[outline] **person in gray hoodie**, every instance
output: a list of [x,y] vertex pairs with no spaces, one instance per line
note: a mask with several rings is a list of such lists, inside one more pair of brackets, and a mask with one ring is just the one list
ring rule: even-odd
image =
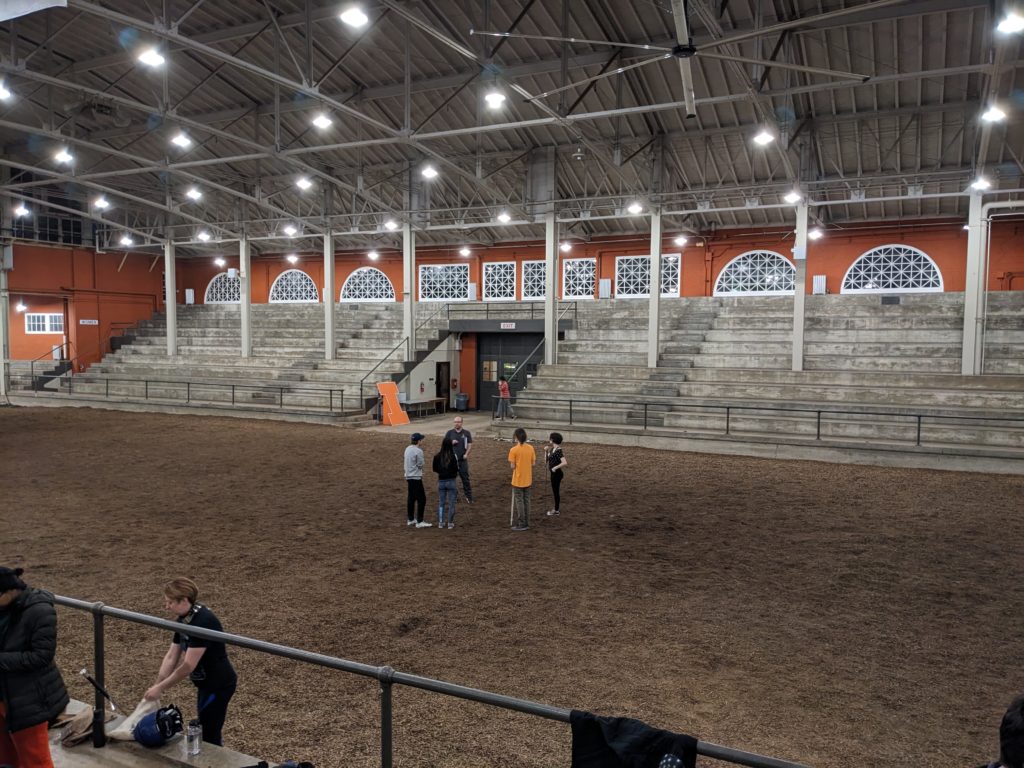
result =
[[407,526],[413,526],[421,528],[432,526],[423,520],[426,502],[425,488],[422,481],[424,466],[424,454],[419,445],[425,436],[418,432],[411,434],[411,443],[404,451],[404,472],[408,487],[407,496]]
[[54,661],[57,641],[57,619],[52,593],[29,587],[21,578],[24,569],[0,567],[0,702],[0,765],[27,766],[34,768],[53,768],[48,741],[48,723],[63,711],[70,701],[61,675]]

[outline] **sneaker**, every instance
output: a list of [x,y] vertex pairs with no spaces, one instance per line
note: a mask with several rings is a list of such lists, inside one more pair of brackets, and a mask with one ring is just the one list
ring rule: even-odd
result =
[[439,521],[438,524],[438,528],[442,529],[445,528],[445,525],[443,521]]
[[447,526],[448,529],[453,529],[455,528],[455,524],[453,522],[449,522]]
[[421,521],[415,524],[417,528],[423,528],[432,527],[432,524],[428,522],[425,521]]
[[561,513],[557,510],[548,510],[546,513],[547,516],[557,516]]
[[415,521],[413,520],[408,520],[406,524],[408,526],[413,526],[415,523]]
[[511,530],[517,532],[519,532],[529,530],[529,526],[513,526]]

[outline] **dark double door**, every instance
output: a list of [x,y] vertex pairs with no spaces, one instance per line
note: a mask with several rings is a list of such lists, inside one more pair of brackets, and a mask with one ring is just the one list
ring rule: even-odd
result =
[[528,360],[531,353],[543,339],[543,334],[517,333],[502,333],[488,334],[484,333],[478,336],[478,385],[477,400],[480,410],[494,411],[498,392],[498,378],[504,375],[509,381],[513,399],[516,392],[526,386],[527,376],[535,374],[539,363],[543,360],[543,346]]

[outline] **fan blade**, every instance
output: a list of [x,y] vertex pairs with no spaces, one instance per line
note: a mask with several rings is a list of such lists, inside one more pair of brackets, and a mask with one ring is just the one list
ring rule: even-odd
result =
[[514,38],[540,40],[610,46],[620,48],[631,48],[651,51],[670,52],[672,48],[646,44],[638,44],[579,38],[572,38],[553,36],[534,35],[515,33],[485,31],[470,29],[468,34],[506,38]]
[[627,71],[672,58],[671,54],[667,53],[662,55],[629,65],[616,68],[607,72],[567,84],[567,85],[544,92],[530,98],[524,100],[528,102],[538,100],[557,93],[598,80],[614,76]]
[[876,0],[866,4],[837,10],[773,25],[703,43],[700,49],[714,48],[781,31],[857,13],[862,13],[906,2],[909,0]]
[[[692,64],[689,58],[679,58],[679,66],[683,89],[684,101],[687,118],[696,117],[695,104],[695,97],[693,89]],[[673,15],[678,45],[689,45],[691,41],[688,26],[688,19],[684,0],[672,0]]]
[[839,78],[857,80],[864,82],[870,79],[870,75],[834,70],[760,59],[729,55],[712,53],[701,50],[696,55],[711,59],[761,65],[766,67],[786,69],[824,75]]

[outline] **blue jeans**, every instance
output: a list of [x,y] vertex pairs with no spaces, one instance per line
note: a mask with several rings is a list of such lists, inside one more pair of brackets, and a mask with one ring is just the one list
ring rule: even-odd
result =
[[[454,477],[450,479],[439,479],[438,484],[439,507],[438,514],[438,526],[443,528],[446,524],[453,524],[456,512],[457,496],[456,481]],[[447,508],[447,517],[445,513]]]

